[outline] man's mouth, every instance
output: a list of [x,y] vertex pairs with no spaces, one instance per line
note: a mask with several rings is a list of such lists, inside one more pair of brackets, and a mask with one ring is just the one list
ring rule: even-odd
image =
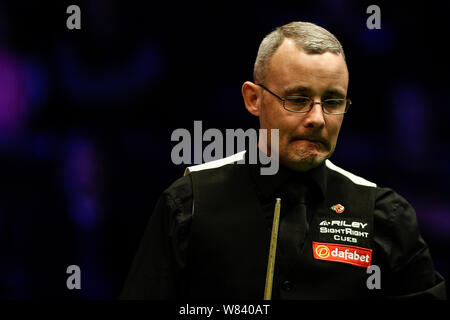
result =
[[296,137],[291,140],[293,141],[297,141],[301,140],[308,141],[314,143],[319,143],[326,147],[327,145],[326,141],[325,141],[321,139],[312,138],[306,137]]
[[296,140],[305,140],[313,142],[317,142],[324,143],[324,141],[319,139],[312,138],[306,137],[295,137],[291,140],[295,141]]

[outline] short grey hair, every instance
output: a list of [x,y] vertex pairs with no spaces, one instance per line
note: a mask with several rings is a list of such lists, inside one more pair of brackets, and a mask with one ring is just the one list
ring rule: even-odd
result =
[[277,28],[266,36],[262,41],[259,47],[254,67],[253,77],[255,83],[262,83],[265,79],[266,74],[268,70],[270,59],[283,42],[285,38],[293,39],[298,47],[303,50],[308,54],[321,54],[327,52],[339,54],[345,59],[343,47],[334,35],[325,29],[315,24],[307,22],[292,22]]

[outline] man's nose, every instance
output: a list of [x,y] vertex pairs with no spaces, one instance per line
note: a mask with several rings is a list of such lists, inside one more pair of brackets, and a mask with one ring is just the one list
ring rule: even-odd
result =
[[307,127],[311,128],[320,129],[324,127],[325,123],[324,115],[320,101],[314,101],[312,109],[306,114],[305,125]]

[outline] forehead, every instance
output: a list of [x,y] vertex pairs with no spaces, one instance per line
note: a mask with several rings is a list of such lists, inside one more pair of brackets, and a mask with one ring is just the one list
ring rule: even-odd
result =
[[293,40],[286,38],[270,60],[268,71],[266,75],[266,85],[276,86],[279,90],[283,90],[297,86],[309,88],[312,91],[320,92],[332,89],[346,93],[348,85],[348,71],[345,61],[341,55],[328,52],[321,54],[309,54],[298,48]]

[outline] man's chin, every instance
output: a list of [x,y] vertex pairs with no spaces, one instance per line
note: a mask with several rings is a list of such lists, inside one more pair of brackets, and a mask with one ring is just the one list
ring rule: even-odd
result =
[[295,171],[300,171],[302,172],[310,170],[318,166],[324,162],[327,158],[325,155],[316,154],[314,155],[290,157],[286,159],[280,159],[280,163],[285,166]]

